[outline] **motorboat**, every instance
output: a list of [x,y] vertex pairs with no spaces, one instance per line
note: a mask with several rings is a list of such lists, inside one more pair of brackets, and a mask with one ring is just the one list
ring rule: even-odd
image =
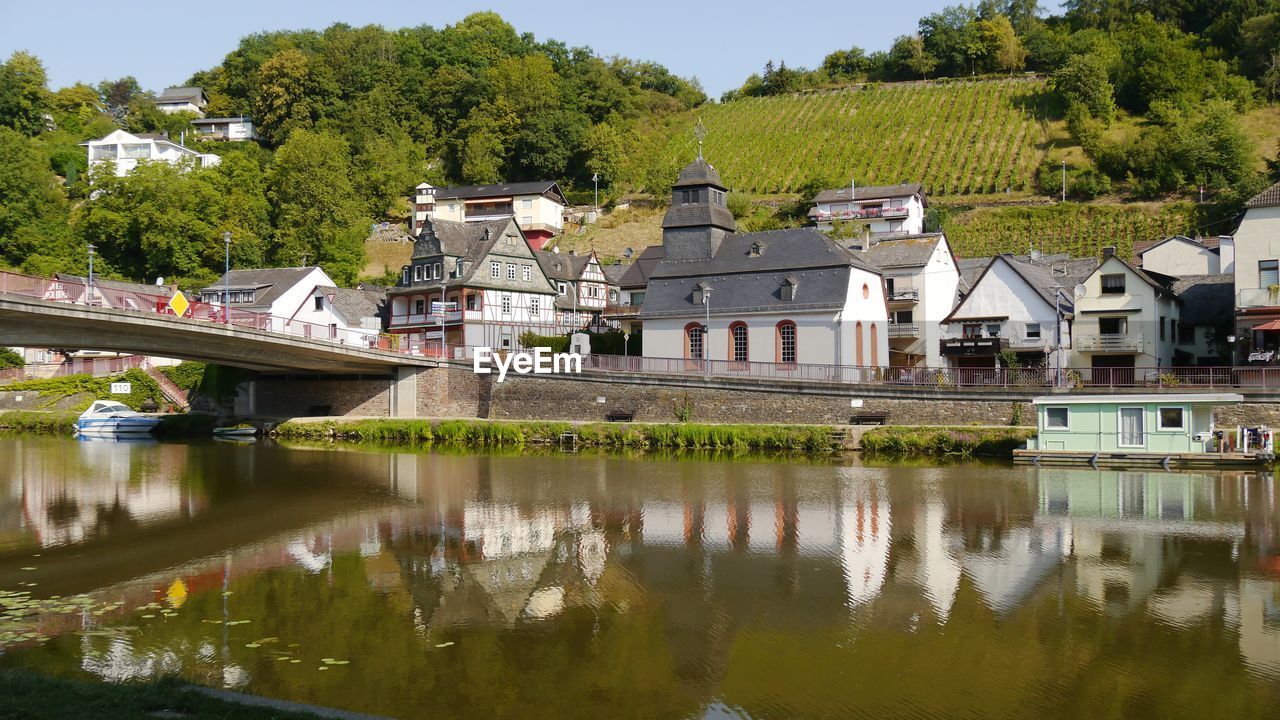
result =
[[152,432],[161,421],[159,417],[143,415],[132,410],[120,402],[107,400],[98,400],[93,402],[87,410],[79,416],[75,424],[77,432],[82,435],[110,436],[123,435],[144,435]]
[[216,437],[252,437],[256,436],[258,432],[258,428],[250,425],[237,425],[239,426],[223,427],[213,429],[212,434]]

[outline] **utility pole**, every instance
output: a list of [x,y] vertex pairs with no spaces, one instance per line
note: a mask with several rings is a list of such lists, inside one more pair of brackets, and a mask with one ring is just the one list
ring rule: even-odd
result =
[[1062,186],[1061,191],[1061,200],[1064,204],[1066,200],[1066,162],[1064,159],[1062,162],[1061,178],[1062,178],[1061,182]]
[[225,249],[224,262],[224,324],[229,324],[230,313],[229,294],[230,281],[229,274],[230,270],[229,259],[229,253],[232,234],[228,231],[224,231],[222,235],[224,242]]
[[709,333],[710,329],[709,324],[711,287],[709,285],[704,287],[703,292],[703,299],[706,313],[702,339],[702,354],[704,361],[704,370],[706,374],[710,375],[709,341]]
[[593,208],[598,218],[599,211],[598,196],[598,181],[599,177],[598,173],[593,173],[594,195],[594,199]]
[[439,307],[440,317],[441,347],[441,357],[443,360],[446,356],[446,345],[445,340],[446,336],[445,317],[447,306],[445,301],[447,288],[447,279],[442,276],[441,291],[441,298]]
[[96,246],[91,243],[87,245],[88,257],[88,273],[87,282],[86,305],[93,306],[93,265]]

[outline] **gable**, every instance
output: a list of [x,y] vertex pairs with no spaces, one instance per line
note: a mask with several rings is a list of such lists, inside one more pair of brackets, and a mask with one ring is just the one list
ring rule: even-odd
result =
[[[942,322],[960,321],[966,319],[1003,317],[1014,318],[1035,318],[1039,314],[1056,312],[1054,306],[1005,258],[996,255],[977,279],[964,298]],[[1069,308],[1063,307],[1064,313]]]

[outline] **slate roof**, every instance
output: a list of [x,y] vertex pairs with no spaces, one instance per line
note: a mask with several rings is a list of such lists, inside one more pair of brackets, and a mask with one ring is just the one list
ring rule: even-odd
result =
[[[924,195],[922,183],[904,183],[895,185],[855,187],[853,199],[857,201],[909,196],[921,193],[923,202],[927,207],[927,199]],[[813,198],[812,202],[819,203],[850,201],[850,187],[822,190]]]
[[415,241],[411,258],[416,259],[444,255],[459,257],[474,269],[475,263],[481,261],[513,222],[510,217],[477,222],[460,222],[429,218],[423,224]]
[[254,301],[250,306],[254,307],[271,305],[275,300],[314,271],[317,267],[294,267],[288,268],[254,269],[233,270],[227,275],[223,275],[214,283],[204,288],[204,292],[219,292],[228,286],[232,289],[246,289],[267,290],[257,294]]
[[[705,313],[705,306],[693,304],[693,291],[697,285],[704,282],[712,288],[711,314],[786,310],[795,311],[843,308],[849,289],[849,274],[854,267],[878,274],[876,270],[812,227],[781,230],[728,235],[722,242],[714,257],[706,260],[658,262],[650,275],[641,317],[693,316]],[[781,286],[788,278],[796,284],[792,301],[781,300]],[[764,245],[759,256],[751,255],[751,246],[757,243]]]
[[709,203],[698,203],[689,205],[680,205],[672,204],[665,214],[661,224],[661,228],[684,227],[695,227],[712,226],[731,231],[736,230],[736,223],[731,213],[726,207]]
[[202,87],[183,86],[185,87],[170,87],[163,90],[160,95],[156,97],[156,102],[165,103],[172,103],[188,101],[198,105],[204,98],[205,94]]
[[873,266],[883,268],[918,267],[925,265],[932,256],[938,244],[945,236],[941,233],[927,233],[923,234],[882,239],[865,251],[860,249],[862,240],[845,246],[858,257]]
[[[93,282],[95,287],[100,288],[111,289],[146,295],[161,296],[168,296],[172,294],[175,288],[171,285],[158,286],[151,284],[105,279],[100,277],[95,274]],[[54,273],[55,280],[76,284],[87,285],[87,277],[63,273]]]
[[1280,206],[1280,182],[1277,182],[1256,195],[1245,203],[1246,208],[1256,207],[1258,208],[1265,207]]
[[1229,324],[1234,313],[1234,274],[1229,274],[1188,275],[1178,279],[1172,286],[1173,293],[1183,301],[1179,322],[1184,325],[1210,326],[1225,322]]
[[626,266],[626,270],[618,281],[619,286],[626,289],[644,289],[652,272],[665,255],[665,248],[661,245],[655,245],[644,248],[635,258],[632,263]]
[[533,181],[497,184],[456,186],[437,189],[435,195],[436,199],[476,199],[490,197],[501,197],[521,195],[538,195],[552,191],[562,204],[568,205],[556,181],[540,180]]
[[327,288],[326,292],[330,297],[333,309],[350,323],[357,323],[364,318],[381,317],[385,302],[386,296],[385,292],[350,288]]
[[612,285],[620,285],[622,278],[630,268],[630,265],[617,264],[612,265],[602,265],[602,271],[604,272],[607,282]]
[[1220,237],[1202,238],[1192,238],[1182,235],[1174,235],[1161,239],[1135,242],[1133,251],[1135,257],[1141,257],[1152,249],[1173,241],[1180,241],[1211,250],[1216,250],[1220,245]]
[[548,278],[555,281],[578,281],[591,259],[591,255],[573,255],[563,254],[546,251],[534,251],[534,255]]
[[722,190],[727,190],[717,170],[704,159],[700,157],[681,169],[676,182],[672,187],[676,188],[709,185],[716,187]]

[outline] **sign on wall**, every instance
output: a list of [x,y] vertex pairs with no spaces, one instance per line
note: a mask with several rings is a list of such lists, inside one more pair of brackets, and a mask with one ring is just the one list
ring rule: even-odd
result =
[[131,382],[114,382],[110,384],[110,392],[113,394],[130,394],[132,391]]

